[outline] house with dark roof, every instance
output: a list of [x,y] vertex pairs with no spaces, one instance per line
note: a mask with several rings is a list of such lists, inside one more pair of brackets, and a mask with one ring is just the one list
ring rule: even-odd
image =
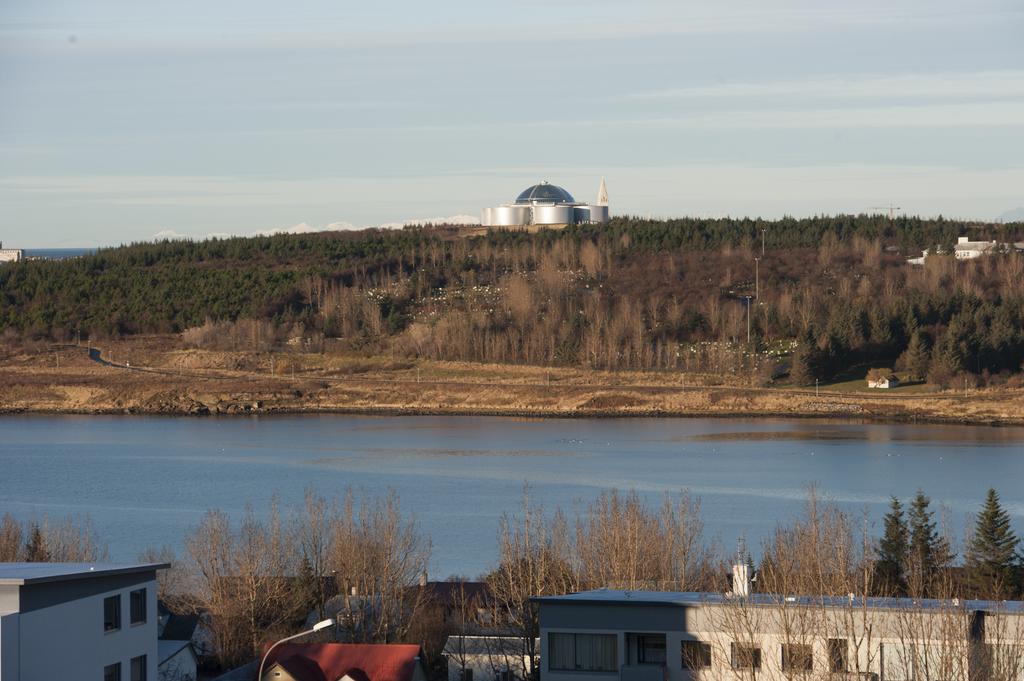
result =
[[266,663],[262,681],[426,681],[426,674],[421,660],[422,656],[418,645],[404,644],[295,643],[278,646],[272,650]]

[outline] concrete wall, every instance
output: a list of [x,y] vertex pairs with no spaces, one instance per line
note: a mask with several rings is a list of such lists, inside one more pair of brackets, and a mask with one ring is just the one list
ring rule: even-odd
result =
[[[147,679],[157,679],[157,606],[155,573],[126,575],[22,586],[21,611],[18,616],[20,676],[3,676],[1,681],[52,681],[56,679],[74,679],[82,681],[102,681],[104,667],[115,662],[122,663],[122,681],[130,681],[130,659],[140,655],[147,655]],[[121,596],[121,629],[109,632],[104,631],[104,598],[116,594]],[[146,588],[147,610],[145,623],[132,625],[130,621],[130,590]],[[5,647],[7,635],[3,636]]]

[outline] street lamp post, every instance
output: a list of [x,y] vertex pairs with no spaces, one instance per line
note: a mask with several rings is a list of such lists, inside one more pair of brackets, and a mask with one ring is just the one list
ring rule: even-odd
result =
[[321,630],[334,625],[335,623],[334,619],[326,619],[315,624],[311,629],[280,639],[268,648],[261,661],[258,672],[257,681],[262,681],[264,665],[271,652],[279,645],[286,642]]
[[751,296],[747,295],[745,298],[747,305],[747,343],[750,343],[751,330],[750,323],[750,306]]
[[759,262],[760,258],[755,257],[755,296],[758,301],[760,306],[759,283]]

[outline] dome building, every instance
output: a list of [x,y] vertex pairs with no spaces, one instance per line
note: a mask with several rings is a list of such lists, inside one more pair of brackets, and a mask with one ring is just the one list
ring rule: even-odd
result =
[[525,228],[537,229],[543,227],[554,228],[581,223],[603,223],[608,221],[609,215],[607,192],[604,180],[602,178],[597,201],[592,204],[577,202],[570,193],[561,187],[544,182],[529,187],[520,193],[514,202],[482,210],[481,224],[486,227]]

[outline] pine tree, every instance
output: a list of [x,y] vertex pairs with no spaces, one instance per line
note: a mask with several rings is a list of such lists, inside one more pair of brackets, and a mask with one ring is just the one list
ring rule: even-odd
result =
[[37,524],[33,524],[30,531],[28,541],[25,547],[25,558],[26,562],[50,562],[50,556],[43,533]]
[[904,574],[909,549],[908,542],[908,530],[901,503],[896,497],[892,497],[889,510],[884,519],[884,535],[879,543],[878,556],[875,566],[875,574],[878,588],[886,595],[903,595],[906,591],[906,582]]
[[910,506],[908,513],[908,524],[910,536],[906,577],[909,589],[912,595],[925,595],[930,589],[939,572],[947,567],[951,563],[953,558],[948,542],[939,534],[933,513],[930,509],[930,499],[919,489]]
[[795,385],[808,385],[823,377],[823,357],[813,330],[809,328],[804,333],[799,340],[792,357],[790,376]]
[[974,532],[969,545],[966,563],[968,578],[972,587],[980,597],[1004,597],[1012,594],[1019,540],[1012,530],[1008,513],[1002,508],[996,490],[990,488],[983,508],[976,518]]
[[922,380],[927,376],[931,357],[931,351],[925,335],[922,331],[918,330],[912,334],[908,347],[903,356],[903,364],[913,380]]

